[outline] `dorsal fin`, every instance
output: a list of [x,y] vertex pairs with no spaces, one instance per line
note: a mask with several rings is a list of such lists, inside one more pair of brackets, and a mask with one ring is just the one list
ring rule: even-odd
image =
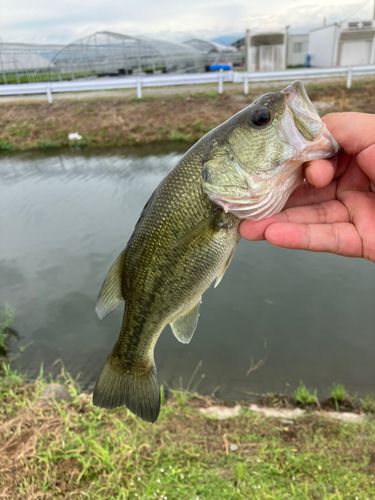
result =
[[186,344],[190,342],[195,331],[197,326],[199,314],[199,306],[200,306],[202,297],[200,296],[198,300],[189,310],[185,311],[178,317],[174,321],[170,322],[173,333],[178,340],[182,343]]
[[125,249],[119,256],[111,267],[103,283],[97,300],[95,309],[99,319],[103,319],[121,303],[124,298],[122,294],[121,283],[123,262],[125,254]]

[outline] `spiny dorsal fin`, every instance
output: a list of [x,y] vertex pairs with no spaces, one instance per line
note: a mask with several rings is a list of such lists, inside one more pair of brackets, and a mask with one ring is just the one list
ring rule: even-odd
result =
[[182,343],[186,344],[190,342],[195,331],[197,326],[199,314],[199,305],[200,307],[202,297],[200,296],[197,302],[187,311],[186,311],[172,322],[170,323],[173,333],[178,340]]
[[230,264],[235,252],[237,245],[237,243],[232,250],[228,258],[219,274],[216,279],[216,281],[214,287],[215,288],[218,286],[222,279],[227,269]]
[[124,299],[121,288],[121,281],[123,261],[125,254],[125,249],[119,256],[111,267],[103,283],[97,300],[95,309],[99,319],[103,319],[121,303]]

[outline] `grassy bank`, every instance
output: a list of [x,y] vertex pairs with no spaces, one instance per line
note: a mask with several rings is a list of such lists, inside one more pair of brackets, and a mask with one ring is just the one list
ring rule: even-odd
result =
[[169,402],[163,402],[160,417],[154,425],[143,422],[123,408],[109,411],[93,407],[89,396],[80,394],[72,380],[63,373],[59,380],[70,390],[70,402],[41,407],[37,402],[46,382],[42,376],[36,381],[29,383],[5,364],[6,371],[0,379],[0,499],[34,499],[43,500],[60,498],[83,499],[150,499],[173,500],[270,499],[327,500],[360,499],[375,499],[375,420],[370,415],[362,423],[348,424],[327,419],[316,412],[297,419],[294,423],[262,417],[248,410],[245,403],[238,417],[222,421],[208,418],[200,413],[198,408],[213,404],[212,400],[177,392]]
[[[201,92],[175,94],[171,95],[160,94],[150,95],[139,100],[124,92],[123,98],[108,92],[99,97],[76,100],[55,100],[51,106],[46,102],[0,102],[0,151],[12,151],[34,149],[45,149],[69,146],[96,147],[125,146],[167,141],[194,142],[210,130],[224,121],[267,91],[283,89],[283,82],[252,89],[247,97],[237,88],[227,85],[223,96],[213,92],[204,91],[204,85]],[[351,89],[346,89],[344,82],[336,83],[321,83],[306,85],[311,99],[318,102],[318,108],[322,114],[332,111],[356,111],[375,112],[375,81],[355,83]],[[78,141],[69,141],[68,133],[77,132],[83,137]]]

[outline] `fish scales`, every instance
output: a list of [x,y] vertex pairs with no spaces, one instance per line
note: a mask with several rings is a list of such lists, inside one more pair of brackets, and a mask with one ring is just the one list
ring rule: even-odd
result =
[[[179,248],[171,247],[203,220],[216,215],[217,209],[203,191],[201,179],[202,161],[205,145],[203,141],[182,159],[160,184],[145,207],[133,233],[126,247],[121,278],[121,289],[125,302],[124,316],[120,336],[112,351],[111,364],[114,370],[121,378],[125,370],[129,375],[137,373],[133,385],[150,373],[155,379],[156,375],[152,371],[154,364],[153,355],[154,347],[161,332],[177,313],[183,311],[194,304],[217,276],[239,239],[238,228],[240,221],[237,217],[221,211],[216,218],[226,226],[220,230],[208,227],[204,239],[198,236]],[[113,407],[110,401],[100,398],[99,405],[107,407]],[[102,393],[99,380],[96,390],[95,404]],[[133,407],[131,401],[120,401],[139,413],[142,410]],[[143,418],[153,421],[154,415],[142,414]],[[107,392],[108,399],[112,398],[112,392]],[[153,399],[154,405],[159,395]],[[116,405],[120,402],[116,399]]]
[[101,320],[125,299],[123,320],[119,338],[109,355],[95,387],[93,403],[99,407],[112,408],[123,405],[145,420],[154,422],[159,414],[160,404],[160,392],[154,360],[154,347],[165,326],[169,323],[176,338],[183,343],[190,342],[197,325],[201,296],[215,279],[218,284],[230,262],[240,237],[239,226],[242,218],[258,219],[281,211],[290,193],[303,181],[302,167],[303,161],[331,156],[337,152],[338,146],[316,113],[301,83],[297,82],[281,92],[267,94],[209,133],[187,152],[181,160],[160,183],[145,206],[127,246],[112,266],[99,294],[96,310]]

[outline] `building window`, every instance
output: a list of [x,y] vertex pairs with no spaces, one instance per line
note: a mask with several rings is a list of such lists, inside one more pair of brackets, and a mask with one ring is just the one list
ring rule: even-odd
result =
[[307,41],[305,42],[294,42],[293,47],[293,52],[296,53],[304,53],[308,51],[308,43]]

